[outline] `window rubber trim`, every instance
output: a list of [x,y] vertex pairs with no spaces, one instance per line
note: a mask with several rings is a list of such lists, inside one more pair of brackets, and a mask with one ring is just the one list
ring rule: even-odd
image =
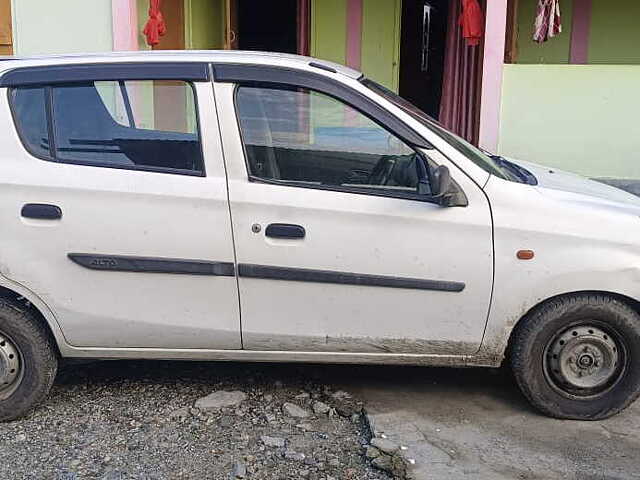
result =
[[269,179],[258,177],[250,174],[248,178],[250,182],[267,184],[293,188],[302,188],[335,192],[364,195],[415,201],[437,205],[437,201],[432,197],[414,192],[403,192],[396,190],[388,190],[363,187],[348,187],[331,185],[313,184],[308,184],[293,182],[285,180]]
[[205,62],[119,62],[113,63],[73,64],[19,67],[9,70],[0,77],[0,88],[84,82],[91,81],[104,81],[161,80],[180,80],[190,82],[205,82],[210,81],[209,65]]
[[307,71],[280,67],[245,64],[228,64],[221,63],[212,65],[215,82],[230,83],[235,83],[248,86],[271,86],[307,88],[328,95],[349,105],[363,114],[413,147],[429,149],[435,148],[429,142],[399,119],[382,107],[361,93],[326,75]]

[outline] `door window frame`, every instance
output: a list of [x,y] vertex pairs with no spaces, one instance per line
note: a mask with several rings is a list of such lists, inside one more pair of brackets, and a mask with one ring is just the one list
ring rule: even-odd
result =
[[231,64],[219,64],[213,66],[214,78],[217,83],[234,83],[233,101],[237,125],[244,156],[246,173],[249,181],[282,186],[313,189],[418,201],[430,203],[438,203],[433,197],[415,192],[387,190],[364,187],[306,184],[284,180],[268,179],[252,175],[249,167],[247,150],[243,135],[237,102],[238,90],[243,86],[278,89],[292,89],[300,88],[327,96],[353,109],[366,117],[387,132],[402,141],[415,152],[418,159],[422,161],[424,169],[418,168],[420,174],[426,173],[426,179],[431,185],[430,170],[430,161],[418,148],[434,149],[434,147],[424,138],[389,112],[356,90],[324,76],[310,72],[270,66]]

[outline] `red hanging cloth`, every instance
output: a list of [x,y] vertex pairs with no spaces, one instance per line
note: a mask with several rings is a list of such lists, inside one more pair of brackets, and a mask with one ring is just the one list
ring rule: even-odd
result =
[[166,34],[166,26],[160,7],[161,0],[150,0],[149,18],[144,28],[143,33],[146,37],[148,45],[154,46],[160,43],[160,37]]
[[462,35],[468,46],[475,46],[479,45],[484,32],[484,16],[478,0],[462,0],[462,12],[460,18],[460,24],[462,28]]

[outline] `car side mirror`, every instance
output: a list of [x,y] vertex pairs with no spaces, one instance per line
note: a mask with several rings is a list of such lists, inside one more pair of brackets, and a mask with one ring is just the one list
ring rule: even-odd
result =
[[437,200],[440,205],[445,206],[449,206],[448,200],[452,192],[452,182],[449,168],[443,165],[440,165],[431,171],[432,182],[432,197]]
[[463,192],[452,179],[448,167],[441,165],[430,170],[431,176],[431,197],[439,205],[445,207],[453,207],[455,206],[464,207],[468,205],[468,201],[466,196]]

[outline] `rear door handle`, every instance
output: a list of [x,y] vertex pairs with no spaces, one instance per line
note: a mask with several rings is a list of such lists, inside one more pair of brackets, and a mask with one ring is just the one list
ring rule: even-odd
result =
[[21,216],[26,218],[39,219],[53,220],[62,218],[62,210],[56,205],[32,203],[28,203],[23,206],[21,212]]
[[272,224],[269,224],[266,229],[265,234],[267,237],[276,238],[299,239],[305,238],[306,233],[305,228],[299,225],[289,224],[276,223]]

